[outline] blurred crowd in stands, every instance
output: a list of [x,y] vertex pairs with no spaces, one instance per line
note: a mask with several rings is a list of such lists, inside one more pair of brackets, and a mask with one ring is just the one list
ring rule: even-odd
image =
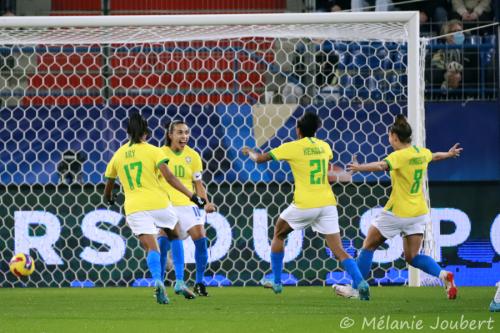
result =
[[[431,99],[497,99],[499,94],[498,53],[498,27],[491,24],[500,20],[500,0],[316,0],[315,11],[326,12],[351,11],[383,11],[408,10],[420,12],[421,35],[429,39],[427,50],[425,74],[427,97]],[[310,61],[315,62],[316,72],[315,84],[320,87],[330,87],[338,84],[339,76],[335,74],[343,59],[342,54],[330,47],[329,51],[309,56]],[[307,64],[301,63],[304,58],[300,50],[296,50],[296,55],[293,63],[291,76],[299,78],[285,86],[286,93],[291,96],[291,100],[299,99],[297,95],[304,94],[299,85],[305,86],[303,78],[311,73],[306,70]],[[16,12],[16,0],[0,0],[0,15],[24,15]],[[259,8],[252,8],[249,12],[258,12]],[[282,8],[281,11],[289,11],[291,8]],[[352,62],[356,58],[348,54]],[[143,9],[148,10],[146,2]],[[18,6],[22,0],[18,0]]]

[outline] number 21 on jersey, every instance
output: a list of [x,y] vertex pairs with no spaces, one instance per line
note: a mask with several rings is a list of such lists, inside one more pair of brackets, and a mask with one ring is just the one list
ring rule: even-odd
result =
[[318,159],[314,160],[310,160],[309,163],[310,168],[311,166],[310,175],[310,184],[315,185],[325,184],[326,176],[326,160],[324,159]]

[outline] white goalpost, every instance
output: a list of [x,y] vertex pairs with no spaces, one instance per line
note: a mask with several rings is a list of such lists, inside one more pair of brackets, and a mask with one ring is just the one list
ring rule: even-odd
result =
[[[414,131],[414,144],[425,145],[422,56],[418,12],[138,16],[30,17],[0,17],[0,139],[1,216],[0,235],[6,244],[0,251],[0,286],[16,286],[21,283],[8,274],[7,261],[15,252],[29,252],[36,260],[36,271],[26,284],[32,286],[83,286],[140,285],[147,276],[140,247],[127,229],[120,208],[106,208],[101,201],[103,169],[115,149],[126,140],[124,125],[130,112],[140,112],[146,116],[151,130],[150,144],[162,145],[164,141],[163,123],[172,119],[184,119],[191,128],[191,146],[201,153],[205,168],[204,177],[210,196],[219,208],[218,213],[206,216],[210,248],[207,282],[213,285],[255,285],[269,270],[269,233],[278,214],[292,199],[291,172],[276,161],[265,167],[256,167],[237,153],[244,144],[266,150],[294,138],[295,120],[306,111],[318,112],[324,122],[318,135],[332,145],[338,182],[333,185],[339,204],[340,221],[345,247],[353,256],[360,247],[371,217],[387,198],[390,187],[388,176],[380,174],[350,175],[342,170],[356,153],[362,162],[380,159],[390,152],[386,132],[397,114],[406,114]],[[289,237],[285,253],[286,284],[306,284],[345,283],[346,277],[314,232],[293,232]],[[402,242],[396,238],[376,253],[372,277],[378,283],[421,285],[418,271],[408,267],[401,258]],[[194,245],[187,240],[184,244],[188,271],[193,271]],[[428,240],[425,251],[432,252],[433,242]]]

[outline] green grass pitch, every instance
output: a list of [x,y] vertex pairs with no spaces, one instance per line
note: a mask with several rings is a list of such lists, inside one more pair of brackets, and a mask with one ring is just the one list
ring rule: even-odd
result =
[[[285,287],[283,294],[275,296],[270,290],[254,287],[229,287],[225,288],[208,288],[211,297],[186,300],[181,296],[174,295],[170,287],[168,291],[171,305],[156,305],[152,288],[32,289],[0,289],[0,332],[12,333],[53,332],[213,332],[241,333],[246,332],[401,332],[500,332],[500,313],[490,313],[487,309],[495,288],[460,288],[458,300],[451,301],[446,299],[442,288],[371,287],[372,299],[368,302],[344,299],[335,296],[330,287]],[[468,325],[466,329],[460,329],[460,325]]]

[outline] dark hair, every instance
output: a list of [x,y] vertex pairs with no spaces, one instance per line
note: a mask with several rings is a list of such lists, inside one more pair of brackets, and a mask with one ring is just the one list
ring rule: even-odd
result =
[[319,117],[314,113],[310,112],[306,112],[297,122],[297,126],[304,137],[313,137],[315,134],[317,130],[321,125],[321,121]]
[[165,123],[165,144],[168,146],[172,145],[170,144],[172,143],[170,137],[169,139],[169,134],[173,131],[176,125],[183,124],[187,124],[182,120],[173,120],[173,121]]
[[149,133],[146,119],[138,113],[135,113],[129,116],[129,122],[127,128],[127,133],[129,134],[131,143],[132,144],[140,143],[142,136]]
[[402,143],[411,143],[412,137],[411,139],[412,131],[410,124],[407,121],[404,115],[400,114],[398,115],[397,115],[393,125],[389,128],[390,133],[395,133],[399,139]]

